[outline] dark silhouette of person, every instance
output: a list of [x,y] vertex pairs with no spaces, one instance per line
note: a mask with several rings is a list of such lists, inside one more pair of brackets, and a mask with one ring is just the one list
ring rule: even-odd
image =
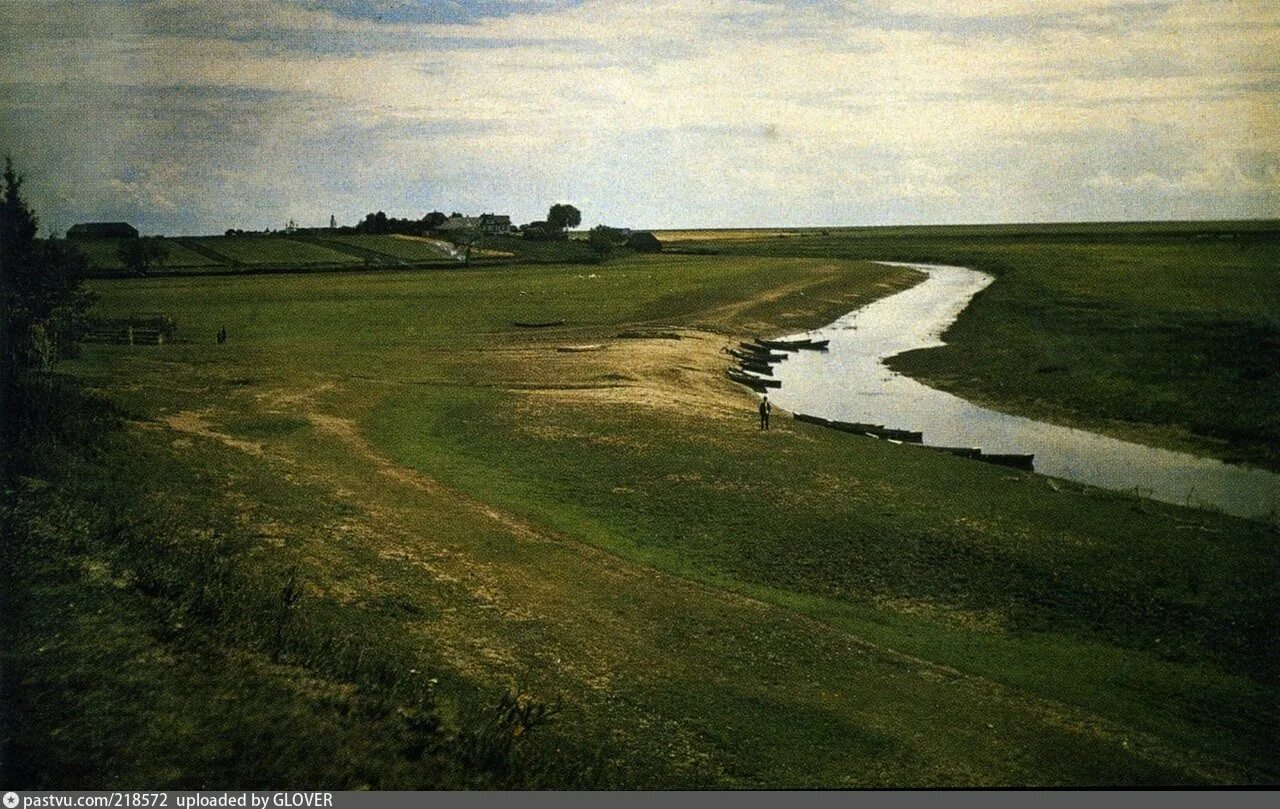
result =
[[225,326],[222,326],[217,334],[217,343],[222,344],[226,342],[227,338],[227,332]]
[[772,407],[766,394],[762,399],[759,405],[760,427],[761,430],[768,430],[771,411]]

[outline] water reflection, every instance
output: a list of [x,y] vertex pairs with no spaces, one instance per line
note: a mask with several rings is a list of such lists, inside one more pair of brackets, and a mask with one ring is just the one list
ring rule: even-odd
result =
[[974,296],[994,279],[968,268],[900,263],[928,274],[928,279],[913,288],[877,301],[812,333],[831,340],[827,353],[795,353],[775,367],[774,376],[784,384],[770,398],[786,410],[846,421],[868,422],[923,432],[926,445],[976,447],[992,453],[1034,453],[1036,472],[1179,504],[1215,508],[1235,516],[1274,518],[1280,505],[1280,474],[1146,446],[985,409],[948,393],[936,390],[887,368],[882,360],[908,350],[943,345],[940,336]]

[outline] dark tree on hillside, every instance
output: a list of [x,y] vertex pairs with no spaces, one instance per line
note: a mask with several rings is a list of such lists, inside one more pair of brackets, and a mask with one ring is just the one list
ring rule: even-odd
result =
[[163,265],[168,256],[169,248],[162,238],[158,237],[123,239],[117,248],[117,254],[124,268],[135,275],[144,276],[154,267]]
[[422,221],[423,227],[428,230],[433,230],[446,222],[450,218],[442,212],[438,211],[433,211],[425,216]]
[[659,239],[649,232],[640,231],[632,234],[627,241],[627,247],[637,252],[646,253],[660,253],[662,250],[662,245]]
[[366,234],[386,234],[391,232],[391,226],[387,216],[382,210],[375,213],[369,213],[362,222],[355,226],[358,232]]
[[575,207],[568,204],[554,204],[550,208],[546,222],[553,228],[562,231],[568,228],[577,227],[581,222],[581,212]]
[[535,221],[521,226],[520,225],[519,229],[524,239],[532,241],[546,241],[550,238],[549,233],[550,227],[546,221]]
[[0,203],[0,296],[3,302],[2,347],[0,351],[1,393],[8,400],[16,376],[26,371],[46,369],[59,359],[76,355],[86,324],[86,313],[93,299],[81,286],[88,267],[83,256],[64,240],[37,239],[38,220],[21,195],[23,178],[16,173],[11,160],[6,159]]
[[613,230],[602,225],[592,229],[588,237],[588,248],[601,260],[607,258],[614,248],[615,240],[611,232]]

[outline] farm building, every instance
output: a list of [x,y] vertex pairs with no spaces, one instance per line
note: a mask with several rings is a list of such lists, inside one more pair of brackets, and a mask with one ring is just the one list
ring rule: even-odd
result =
[[461,231],[479,227],[479,217],[452,216],[435,228],[438,232],[448,232]]
[[474,229],[486,234],[502,234],[510,232],[512,226],[510,216],[493,214],[483,214],[477,217],[469,217],[457,216],[451,217],[435,229],[439,231],[446,232]]
[[95,222],[93,223],[82,223],[73,225],[66,233],[68,239],[139,238],[139,231],[128,223],[120,222]]
[[479,218],[479,227],[481,231],[487,234],[501,234],[510,232],[512,228],[512,224],[510,216],[506,215],[488,214],[482,214]]

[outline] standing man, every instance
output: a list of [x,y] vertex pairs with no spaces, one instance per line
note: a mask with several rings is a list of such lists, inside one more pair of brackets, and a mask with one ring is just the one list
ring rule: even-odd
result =
[[766,393],[763,397],[759,405],[760,426],[760,430],[768,431],[771,411],[771,406]]

